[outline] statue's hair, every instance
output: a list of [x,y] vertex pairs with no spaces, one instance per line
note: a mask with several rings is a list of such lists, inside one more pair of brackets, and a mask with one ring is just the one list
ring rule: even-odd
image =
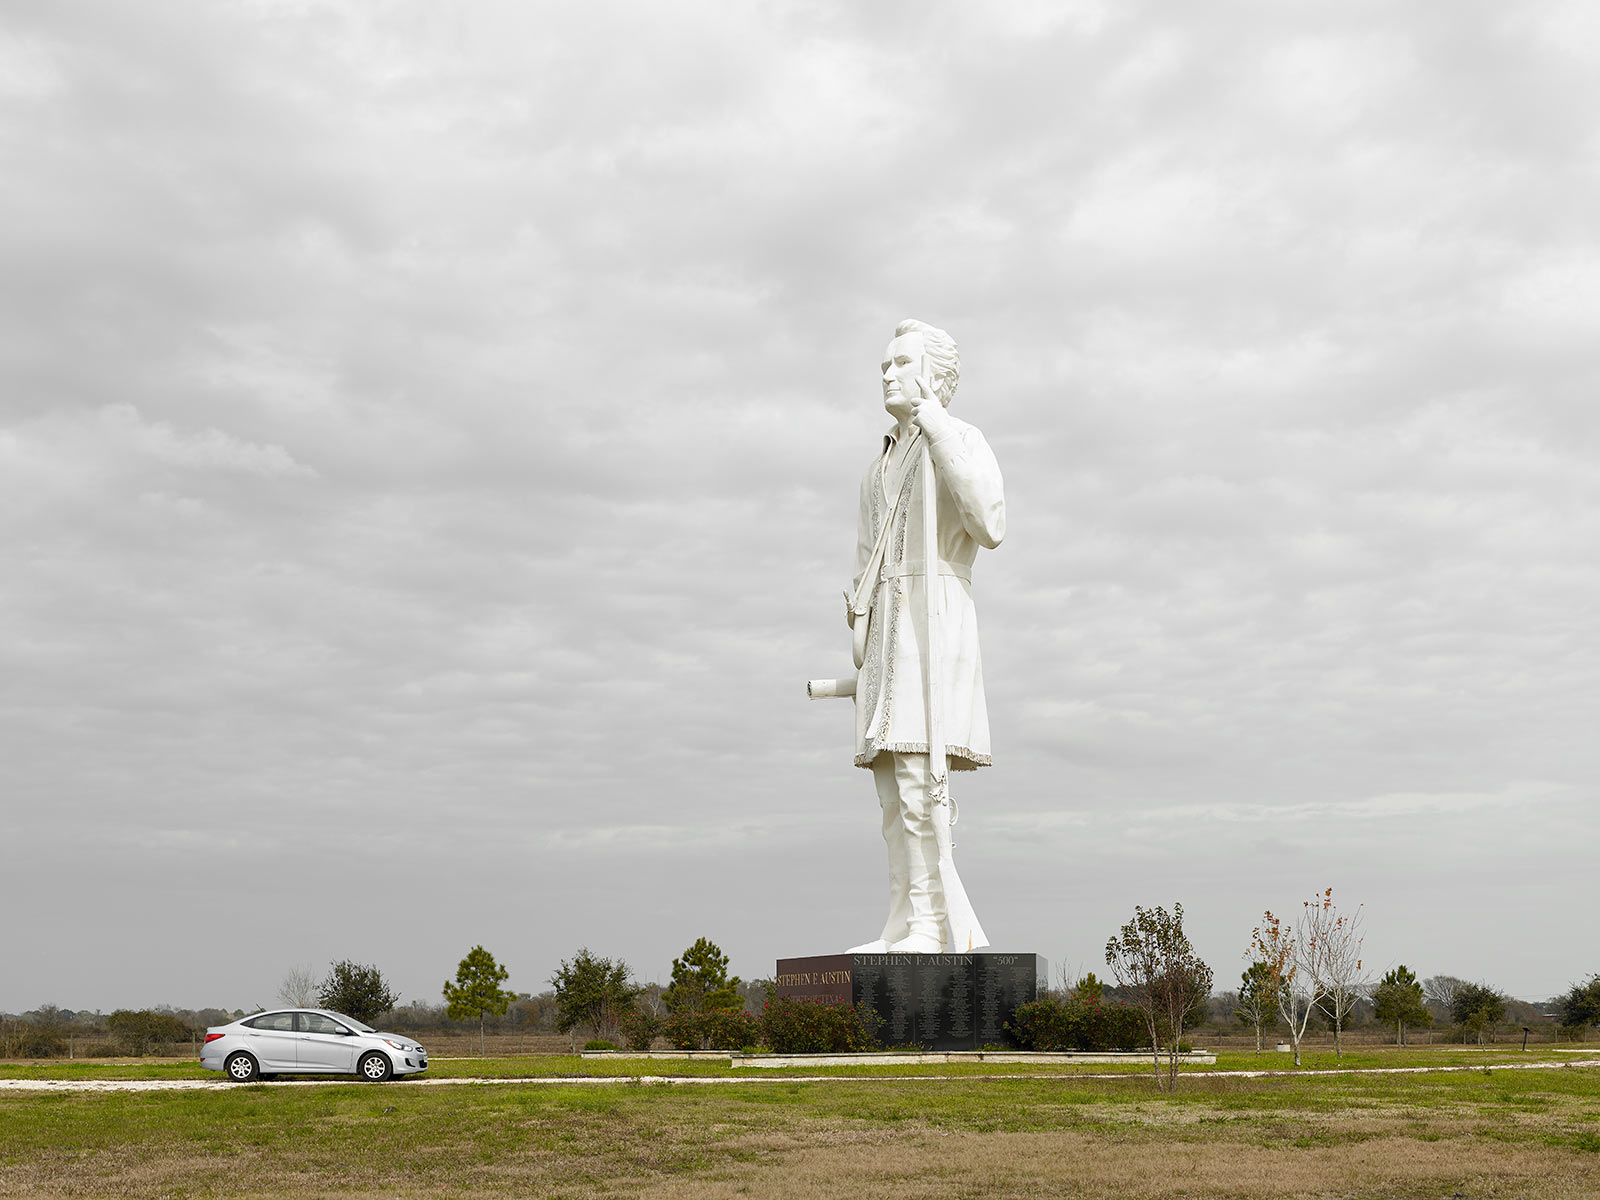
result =
[[895,337],[915,332],[921,335],[934,374],[935,394],[946,409],[954,396],[959,380],[960,361],[956,344],[947,332],[914,318],[906,318],[895,327]]

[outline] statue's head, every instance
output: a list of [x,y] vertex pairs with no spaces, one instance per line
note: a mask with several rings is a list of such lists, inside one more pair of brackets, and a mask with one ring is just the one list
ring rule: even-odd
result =
[[[959,378],[959,355],[953,339],[943,330],[916,319],[907,318],[896,325],[894,338],[885,357],[885,368],[898,359],[908,357],[913,361],[912,374],[921,373],[924,357],[934,393],[944,407],[948,407],[955,393]],[[913,386],[910,392],[916,394]]]

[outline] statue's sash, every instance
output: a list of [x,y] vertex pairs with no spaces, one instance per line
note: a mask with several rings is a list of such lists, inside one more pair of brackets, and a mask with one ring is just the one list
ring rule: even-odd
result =
[[[903,487],[897,487],[892,498],[885,493],[887,504],[873,551],[849,601],[849,613],[852,636],[852,654],[855,667],[860,670],[864,663],[870,620],[870,611],[875,591],[881,580],[883,562],[890,540]],[[922,437],[920,429],[913,434],[907,447],[905,461],[909,468],[911,457]],[[883,468],[880,461],[880,479]]]

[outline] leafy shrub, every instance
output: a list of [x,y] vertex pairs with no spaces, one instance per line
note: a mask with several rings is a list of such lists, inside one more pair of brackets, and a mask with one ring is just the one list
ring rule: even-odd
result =
[[619,1049],[616,1045],[610,1041],[602,1039],[592,1039],[584,1044],[583,1050],[588,1051],[610,1051]]
[[629,1049],[637,1051],[648,1051],[657,1036],[661,1033],[662,1025],[661,1019],[637,1008],[630,1008],[622,1013],[618,1019],[620,1031]]
[[757,1019],[741,1010],[720,1009],[701,1011],[681,1011],[671,1014],[661,1023],[660,1032],[674,1048],[682,1050],[707,1049],[741,1049],[755,1045],[760,1039],[761,1029]]
[[670,1013],[661,1023],[661,1034],[672,1048],[679,1050],[701,1049],[699,1013],[690,1012]]
[[1047,998],[1019,1006],[1005,1028],[1023,1048],[1037,1051],[1102,1050],[1132,1050],[1149,1046],[1149,1033],[1142,1013],[1134,1006],[1071,996],[1065,999]]
[[1574,983],[1567,994],[1559,999],[1559,1019],[1563,1036],[1571,1040],[1583,1041],[1586,1028],[1600,1023],[1600,974],[1595,974],[1586,983]]
[[173,1013],[148,1010],[116,1010],[106,1020],[107,1027],[123,1041],[127,1053],[136,1056],[145,1056],[158,1044],[187,1040],[191,1037],[191,1028]]
[[713,1010],[702,1014],[705,1044],[707,1048],[741,1050],[754,1047],[761,1039],[761,1026],[756,1018],[742,1009]]
[[60,1030],[53,1027],[31,1027],[23,1030],[12,1042],[12,1052],[16,1057],[34,1059],[65,1056],[68,1049],[67,1040]]
[[864,1004],[853,1008],[847,1004],[811,999],[773,997],[766,1002],[759,1020],[760,1037],[774,1053],[829,1053],[866,1051],[876,1045],[880,1018]]
[[552,980],[557,1007],[556,1030],[566,1032],[580,1025],[588,1026],[597,1039],[614,1028],[621,1015],[633,1007],[642,989],[631,981],[632,969],[622,960],[597,957],[585,947],[571,960],[562,960]]
[[331,964],[329,973],[319,986],[318,1001],[320,1007],[344,1014],[364,1023],[373,1024],[398,1004],[400,995],[392,990],[383,974],[376,966],[357,964],[349,959]]

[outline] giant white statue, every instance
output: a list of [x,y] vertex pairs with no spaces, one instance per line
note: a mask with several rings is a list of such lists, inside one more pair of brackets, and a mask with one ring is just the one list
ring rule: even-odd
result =
[[846,602],[858,679],[812,682],[812,695],[854,694],[856,710],[855,764],[873,771],[889,863],[889,911],[879,938],[851,949],[855,952],[966,952],[989,945],[955,869],[951,829],[957,815],[947,773],[991,765],[990,740],[970,573],[979,547],[997,547],[1005,531],[1003,485],[996,459],[978,429],[947,414],[960,375],[957,348],[947,333],[913,318],[900,322],[882,360],[883,406],[895,419],[861,484],[855,576]]

